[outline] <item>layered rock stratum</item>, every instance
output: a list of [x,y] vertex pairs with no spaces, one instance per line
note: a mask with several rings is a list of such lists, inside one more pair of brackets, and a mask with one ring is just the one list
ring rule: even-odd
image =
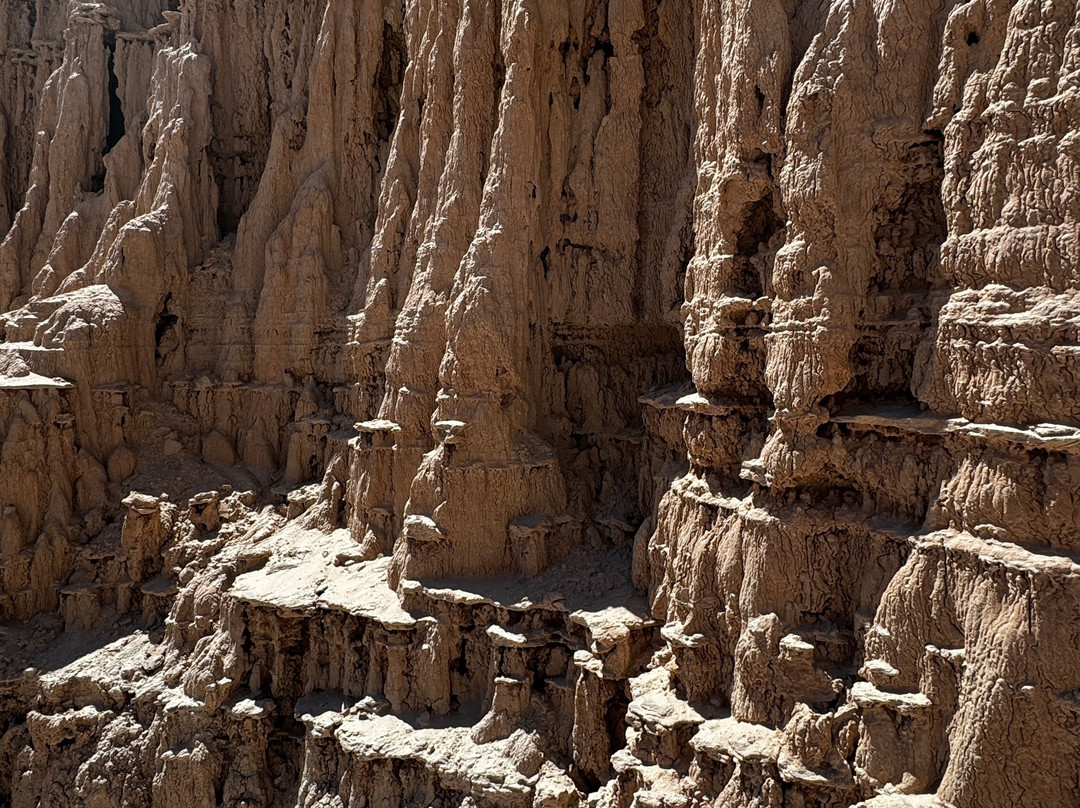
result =
[[1076,0],[332,0],[0,0],[0,568],[0,803],[15,808],[355,808],[405,806],[512,808],[1056,808],[1080,801],[1080,13]]

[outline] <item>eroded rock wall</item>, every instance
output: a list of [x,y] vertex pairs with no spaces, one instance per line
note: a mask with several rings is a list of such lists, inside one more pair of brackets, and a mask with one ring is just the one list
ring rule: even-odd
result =
[[911,0],[887,3],[781,0],[236,0],[0,1],[0,662],[0,805],[30,806],[669,806],[1051,807],[1073,804],[1080,779],[1080,527],[1075,307],[1078,8],[1074,2]]

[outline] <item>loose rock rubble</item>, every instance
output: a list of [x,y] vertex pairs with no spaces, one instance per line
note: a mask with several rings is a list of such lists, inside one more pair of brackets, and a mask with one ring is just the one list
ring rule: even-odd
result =
[[1075,0],[737,0],[0,0],[0,805],[22,808],[370,808],[395,806],[565,808],[1055,808],[1076,803],[1080,782],[1080,10]]

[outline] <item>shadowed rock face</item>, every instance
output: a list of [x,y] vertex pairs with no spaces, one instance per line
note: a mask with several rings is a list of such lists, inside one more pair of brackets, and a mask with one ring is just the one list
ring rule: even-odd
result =
[[0,735],[0,804],[20,808],[365,808],[375,806],[590,808],[1054,808],[1074,803],[1080,780],[1080,11],[1075,0],[632,0],[27,0],[0,0]]

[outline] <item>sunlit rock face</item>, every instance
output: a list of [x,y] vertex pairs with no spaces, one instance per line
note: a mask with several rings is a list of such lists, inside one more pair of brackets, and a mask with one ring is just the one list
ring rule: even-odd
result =
[[1055,808],[1074,804],[1080,768],[1080,10],[1075,0],[296,0],[0,0],[0,805],[16,808],[459,808]]

